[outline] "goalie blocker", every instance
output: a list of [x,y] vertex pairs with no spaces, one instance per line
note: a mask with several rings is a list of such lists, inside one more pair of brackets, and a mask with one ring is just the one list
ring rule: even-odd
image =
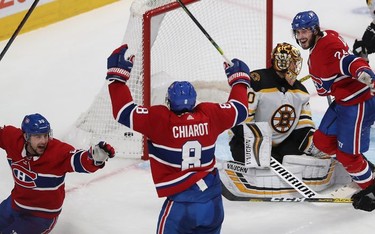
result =
[[[267,198],[293,198],[302,196],[295,189],[282,178],[282,173],[278,174],[270,169],[271,155],[271,139],[272,133],[268,123],[262,123],[258,122],[244,125],[245,151],[245,157],[244,162],[230,161],[219,161],[218,166],[221,179],[225,188],[230,191],[232,195],[236,197]],[[332,158],[321,159],[305,155],[286,155],[283,160],[282,166],[291,173],[290,177],[294,176],[303,182],[306,187],[315,191],[320,192],[331,188],[335,185],[345,185],[351,183],[351,178],[345,170],[342,165]]]

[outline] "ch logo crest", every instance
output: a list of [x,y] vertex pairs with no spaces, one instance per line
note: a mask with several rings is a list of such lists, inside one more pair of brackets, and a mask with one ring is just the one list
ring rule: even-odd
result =
[[37,174],[34,172],[30,171],[26,168],[18,164],[12,164],[12,172],[15,182],[19,185],[26,188],[34,188],[36,187],[35,180],[37,178]]

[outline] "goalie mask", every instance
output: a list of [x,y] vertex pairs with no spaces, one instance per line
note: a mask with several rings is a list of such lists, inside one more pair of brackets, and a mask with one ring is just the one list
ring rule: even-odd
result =
[[272,65],[275,70],[279,72],[285,73],[285,78],[288,82],[289,84],[293,85],[294,82],[299,74],[301,70],[302,64],[302,58],[299,50],[295,47],[290,44],[283,42],[285,43],[278,43],[276,47],[273,50],[271,56]]
[[185,112],[189,112],[192,111],[195,105],[197,95],[195,90],[192,84],[186,81],[174,81],[169,87],[167,92],[166,101],[167,106],[174,112],[177,114],[181,114]]
[[366,0],[366,3],[369,9],[371,15],[374,21],[375,19],[375,0]]
[[52,132],[50,126],[50,124],[46,118],[41,115],[37,113],[34,114],[26,115],[23,120],[21,126],[22,130],[26,135],[26,140],[30,140],[29,139],[31,135],[42,134],[49,134],[50,137],[52,137]]

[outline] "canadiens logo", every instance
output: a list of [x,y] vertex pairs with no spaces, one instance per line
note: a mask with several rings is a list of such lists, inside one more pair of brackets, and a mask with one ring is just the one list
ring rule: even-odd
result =
[[22,166],[18,164],[12,164],[12,172],[15,182],[19,185],[26,188],[34,188],[36,187],[35,180],[37,178],[37,174],[34,172],[28,170]]

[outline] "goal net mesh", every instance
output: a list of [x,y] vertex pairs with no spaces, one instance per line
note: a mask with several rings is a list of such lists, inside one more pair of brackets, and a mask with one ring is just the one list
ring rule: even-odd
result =
[[[220,48],[228,59],[238,58],[246,62],[252,70],[266,67],[267,53],[267,42],[266,38],[267,26],[267,0],[187,0],[183,1],[191,13],[216,43],[219,49],[215,47],[212,43],[177,2],[172,0],[136,0],[131,4],[130,15],[123,41],[129,46],[126,56],[135,55],[135,61],[128,84],[132,92],[134,101],[138,104],[147,106],[151,104],[164,104],[165,95],[169,84],[177,80],[186,80],[191,82],[195,85],[198,95],[198,101],[208,101],[225,102],[229,88],[223,68],[224,57],[218,52]],[[99,141],[104,140],[113,145],[118,155],[129,158],[141,158],[144,154],[144,140],[141,134],[135,132],[119,124],[113,119],[107,84],[105,83],[92,104],[80,117],[68,137],[69,141],[80,147],[86,147]]]

